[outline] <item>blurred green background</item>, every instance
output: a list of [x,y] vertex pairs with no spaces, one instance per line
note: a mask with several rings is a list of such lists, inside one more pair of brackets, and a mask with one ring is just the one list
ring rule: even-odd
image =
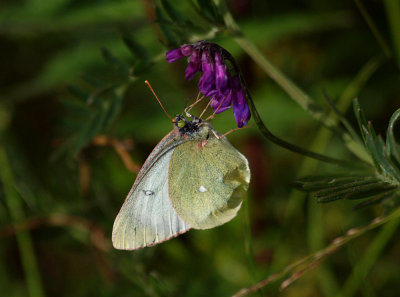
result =
[[[3,0],[0,6],[0,261],[0,296],[230,296],[326,245],[352,227],[365,225],[381,212],[380,206],[352,212],[352,203],[340,201],[332,204],[319,204],[290,186],[297,176],[333,171],[337,168],[305,159],[266,141],[255,127],[230,134],[229,139],[250,160],[252,179],[247,205],[234,220],[218,228],[205,231],[194,230],[154,247],[132,252],[113,250],[111,243],[112,224],[135,178],[137,170],[157,143],[173,127],[144,83],[149,80],[170,114],[181,113],[187,101],[197,95],[196,81],[186,82],[184,78],[185,61],[168,64],[163,57],[167,48],[155,18],[154,8],[160,2],[125,0]],[[346,111],[356,95],[379,133],[384,134],[391,114],[399,107],[400,14],[398,1],[298,0],[272,1],[254,0],[230,0],[227,5],[247,38],[257,46],[267,58],[327,110],[323,97],[323,90]],[[397,296],[400,289],[397,232],[396,226],[389,232],[371,231],[330,256],[327,260],[283,291],[274,284],[253,295],[278,296]],[[223,31],[213,40],[231,52],[242,69],[257,107],[266,125],[277,135],[300,146],[343,159],[353,158],[338,138],[333,137],[303,110]],[[236,126],[230,110],[217,116],[213,123],[217,130],[223,133]],[[201,23],[189,1],[170,1],[195,23]],[[129,83],[120,84],[122,73],[132,67],[137,70]],[[372,245],[377,251],[365,267],[366,252]],[[122,40],[134,40],[136,58]],[[346,113],[351,122],[356,123],[350,108]],[[251,231],[245,223],[248,210]],[[254,260],[247,251],[251,243]]]

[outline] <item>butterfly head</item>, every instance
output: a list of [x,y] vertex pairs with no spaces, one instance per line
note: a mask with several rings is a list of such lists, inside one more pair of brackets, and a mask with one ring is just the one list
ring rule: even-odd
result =
[[189,135],[195,134],[199,132],[199,128],[202,121],[201,119],[196,117],[192,116],[193,120],[189,121],[182,115],[177,115],[172,121],[174,125],[178,128],[180,133],[182,134]]

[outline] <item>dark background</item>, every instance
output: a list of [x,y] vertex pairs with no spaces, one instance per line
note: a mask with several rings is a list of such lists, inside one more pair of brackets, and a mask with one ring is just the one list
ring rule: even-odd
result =
[[[150,1],[63,0],[41,1],[7,0],[0,3],[0,121],[1,143],[0,166],[2,171],[0,189],[0,296],[46,296],[229,296],[319,249],[352,227],[364,225],[382,212],[380,206],[352,212],[352,201],[321,204],[292,188],[291,183],[300,175],[332,171],[336,168],[310,161],[266,141],[255,127],[232,133],[228,138],[250,161],[252,176],[248,205],[251,232],[246,228],[244,208],[232,222],[206,232],[194,230],[158,246],[133,252],[113,250],[111,243],[112,223],[135,178],[137,170],[155,145],[173,127],[143,81],[148,79],[170,113],[181,113],[187,99],[193,99],[197,95],[196,81],[184,81],[184,60],[170,64],[163,58],[167,49],[160,41],[161,37]],[[229,8],[249,40],[255,43],[266,57],[327,110],[323,97],[324,90],[345,109],[350,122],[355,123],[350,102],[356,95],[378,133],[384,134],[390,117],[400,104],[399,79],[400,48],[395,48],[393,37],[400,27],[392,23],[387,10],[391,1],[369,1],[287,0],[283,1],[231,0]],[[266,296],[397,296],[399,291],[399,248],[396,234],[384,240],[378,230],[374,230],[347,245],[283,292],[278,293],[276,284],[264,290]],[[221,35],[215,40],[233,54],[243,71],[256,105],[265,123],[275,134],[300,146],[345,159],[354,158],[345,148],[340,139],[334,137],[294,102],[251,59],[230,37]],[[138,74],[123,94],[119,111],[107,128],[85,136],[80,146],[63,148],[70,139],[74,141],[96,110],[97,105],[86,105],[75,99],[70,86],[85,90],[96,98],[96,104],[106,104],[112,95],[105,91],[97,98],[97,91],[109,83],[119,80],[114,70],[101,56],[101,48],[106,48],[125,64],[135,63],[122,38],[123,34],[128,34],[144,47],[155,63]],[[213,120],[214,125],[222,134],[236,126],[230,110]],[[366,251],[372,244],[384,246],[368,268],[363,266]],[[190,16],[194,12],[187,1],[171,1],[184,13]],[[363,3],[378,32],[375,36],[357,3]],[[250,242],[253,248],[254,266],[249,264],[245,248]],[[361,267],[361,274],[353,267]]]

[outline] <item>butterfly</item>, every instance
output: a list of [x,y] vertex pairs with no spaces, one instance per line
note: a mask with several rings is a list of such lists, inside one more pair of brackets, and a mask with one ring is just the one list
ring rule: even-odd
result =
[[117,249],[132,250],[155,245],[179,235],[191,229],[209,229],[224,224],[235,217],[246,195],[250,180],[250,171],[247,159],[237,150],[230,143],[225,136],[221,136],[210,123],[193,116],[191,122],[181,115],[177,115],[172,121],[174,125],[174,129],[160,141],[146,160],[116,218],[113,226],[112,237],[113,246]]

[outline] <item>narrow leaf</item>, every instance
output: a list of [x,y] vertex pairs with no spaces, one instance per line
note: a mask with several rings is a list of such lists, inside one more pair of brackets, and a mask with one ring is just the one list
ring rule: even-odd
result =
[[104,130],[108,129],[116,117],[120,112],[122,107],[123,97],[118,95],[114,95],[110,100],[107,109],[102,126],[102,130]]
[[396,188],[395,186],[386,183],[380,182],[375,183],[371,183],[357,186],[353,187],[340,191],[332,192],[327,195],[321,196],[317,196],[317,201],[323,203],[330,202],[335,200],[344,199],[361,199],[373,196]]
[[388,199],[390,199],[396,193],[397,189],[394,189],[394,190],[382,193],[379,194],[374,197],[362,202],[358,204],[353,207],[353,210],[357,210],[365,207],[372,206],[372,205],[384,202]]
[[114,56],[108,49],[104,48],[102,48],[101,51],[103,57],[107,63],[108,63],[115,68],[114,69],[118,71],[118,73],[125,77],[129,76],[129,67],[124,63]]
[[150,59],[149,54],[147,50],[132,38],[132,37],[128,35],[124,35],[123,37],[123,41],[134,57],[140,60],[147,61]]
[[77,98],[84,102],[86,102],[87,98],[89,97],[89,93],[86,91],[76,86],[72,85],[68,85],[67,87],[68,91],[72,94]]
[[218,11],[212,0],[197,0],[198,6],[201,13],[202,13],[204,17],[216,23],[222,23],[222,18],[219,16]]
[[165,41],[167,45],[172,47],[176,47],[180,45],[179,39],[171,29],[169,24],[171,23],[171,22],[167,20],[165,16],[159,7],[155,7],[156,13],[156,21],[159,25],[161,31],[165,39]]
[[395,139],[393,130],[396,123],[400,116],[400,108],[393,113],[393,114],[390,120],[387,132],[386,139],[386,151],[388,156],[393,156],[393,157],[400,165],[400,147],[396,141]]
[[107,109],[103,108],[98,110],[95,114],[93,114],[89,120],[86,125],[79,134],[76,142],[74,146],[72,151],[74,155],[78,154],[81,149],[88,143],[92,140],[92,139],[100,130],[103,124],[106,114],[106,110]]
[[359,136],[353,128],[351,124],[349,123],[345,117],[339,110],[329,96],[324,92],[323,94],[326,101],[331,109],[338,117],[340,121],[347,130],[353,139],[355,141],[359,143],[363,143],[362,142]]
[[189,21],[185,18],[186,17],[182,14],[177,10],[175,8],[169,1],[165,0],[161,0],[162,5],[165,11],[171,19],[174,22],[179,25],[184,26],[189,24]]
[[365,174],[358,175],[333,175],[311,176],[305,177],[298,179],[294,185],[298,189],[308,191],[315,191],[334,187],[353,182],[358,180],[359,181],[369,180],[375,177]]
[[338,195],[343,194],[349,191],[353,191],[353,189],[368,185],[375,184],[379,184],[383,183],[383,182],[376,178],[370,178],[372,179],[357,180],[344,184],[339,185],[334,187],[325,188],[315,192],[315,197],[319,197],[328,196],[332,194],[336,194]]
[[364,131],[366,138],[366,144],[371,153],[373,159],[376,164],[376,167],[379,172],[385,176],[390,176],[393,180],[400,181],[400,173],[398,169],[391,163],[385,155],[385,150],[383,141],[381,137],[377,137],[374,142],[370,134],[370,131],[367,131],[364,126]]
[[368,125],[365,115],[359,104],[357,97],[353,102],[354,113],[356,117],[364,142],[366,141],[363,127],[367,127]]

